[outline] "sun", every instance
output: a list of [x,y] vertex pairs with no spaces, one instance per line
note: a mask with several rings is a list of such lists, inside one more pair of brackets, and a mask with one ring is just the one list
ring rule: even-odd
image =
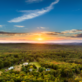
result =
[[40,41],[44,40],[42,38],[38,38],[39,42]]

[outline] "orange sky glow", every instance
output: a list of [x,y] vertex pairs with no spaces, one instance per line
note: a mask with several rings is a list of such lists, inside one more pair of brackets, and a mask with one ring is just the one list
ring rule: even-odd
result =
[[0,36],[0,42],[30,42],[43,43],[46,41],[50,42],[53,41],[53,42],[62,41],[62,40],[65,41],[71,41],[76,40],[74,41],[81,40],[82,40],[82,38],[79,37],[78,34],[74,34],[76,33],[76,31],[78,32],[78,30],[73,30],[69,31],[59,32],[48,32],[48,31],[37,33],[39,32],[27,33],[15,33],[3,32]]

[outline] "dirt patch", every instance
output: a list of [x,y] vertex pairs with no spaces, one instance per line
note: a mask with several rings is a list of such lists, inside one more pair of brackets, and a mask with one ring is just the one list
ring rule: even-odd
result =
[[59,62],[54,61],[50,63],[54,64],[66,64],[64,62],[60,62]]
[[14,66],[14,71],[21,71],[22,65],[21,63],[20,65],[18,65]]
[[1,75],[1,74],[4,72],[0,71],[0,77]]

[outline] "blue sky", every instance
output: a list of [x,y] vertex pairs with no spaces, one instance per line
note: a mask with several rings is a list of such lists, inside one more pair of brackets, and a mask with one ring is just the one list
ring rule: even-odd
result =
[[[81,34],[82,30],[82,0],[0,0],[0,31],[13,33],[25,33],[42,32],[58,32],[62,33],[61,32],[65,33],[65,32],[69,31],[69,35],[66,34],[62,35],[59,36],[71,36],[72,37],[79,36],[74,34]],[[78,32],[73,32],[72,36],[70,32],[71,31],[75,31],[75,30]]]

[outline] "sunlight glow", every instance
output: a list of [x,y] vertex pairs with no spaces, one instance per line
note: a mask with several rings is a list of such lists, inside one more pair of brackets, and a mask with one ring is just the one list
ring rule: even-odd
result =
[[39,42],[40,41],[44,40],[42,38],[38,38]]

